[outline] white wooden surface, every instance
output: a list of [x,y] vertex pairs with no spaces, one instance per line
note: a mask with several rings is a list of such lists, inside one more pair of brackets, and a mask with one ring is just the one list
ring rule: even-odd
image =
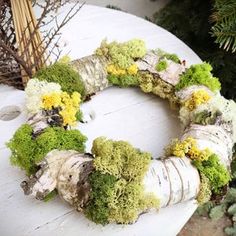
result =
[[[141,236],[145,235],[154,236],[172,236],[178,233],[197,207],[193,201],[183,203],[163,209],[158,213],[154,212],[142,215],[136,224],[125,226],[117,225],[99,226],[89,221],[81,214],[76,212],[69,206],[57,198],[47,203],[41,202],[29,197],[25,197],[19,186],[24,177],[24,173],[16,168],[10,166],[9,159],[10,153],[4,144],[21,124],[25,122],[26,116],[24,105],[24,92],[0,86],[0,109],[9,105],[18,105],[23,113],[12,121],[0,121],[0,224],[0,236],[29,236],[33,235],[46,236],[52,235],[81,236],[103,235],[116,236],[130,235]],[[176,112],[170,111],[167,103],[152,95],[146,95],[135,89],[128,89],[110,88],[95,96],[93,100],[83,105],[84,113],[92,116],[92,120],[86,124],[79,124],[79,129],[88,137],[87,150],[89,152],[93,138],[103,135],[109,138],[126,140],[139,148],[152,153],[153,157],[161,156],[163,147],[168,143],[171,138],[177,137],[181,129]],[[118,11],[85,5],[79,13],[63,31],[62,39],[67,42],[67,50],[71,50],[70,56],[74,59],[91,54],[105,36],[109,41],[114,40],[123,41],[133,38],[140,38],[145,40],[148,48],[155,48],[159,47],[169,52],[177,53],[182,58],[187,60],[188,64],[200,63],[200,59],[190,48],[170,33],[155,25],[140,18]]]

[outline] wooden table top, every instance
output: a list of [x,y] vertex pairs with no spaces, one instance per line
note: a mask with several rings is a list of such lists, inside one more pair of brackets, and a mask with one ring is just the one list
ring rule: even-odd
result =
[[[24,92],[1,85],[0,90],[0,200],[0,235],[5,236],[47,236],[51,235],[60,236],[82,236],[102,235],[117,236],[130,235],[141,236],[145,235],[152,236],[172,236],[178,233],[196,209],[196,205],[193,200],[163,209],[158,212],[152,212],[141,216],[137,223],[126,226],[113,224],[105,226],[96,225],[85,218],[82,214],[75,211],[68,205],[58,198],[46,203],[24,196],[23,192],[20,187],[20,183],[25,177],[23,172],[11,166],[9,162],[10,151],[6,148],[5,144],[12,136],[18,127],[26,121],[26,114],[24,102]],[[177,117],[177,113],[169,109],[168,103],[153,95],[144,94],[137,89],[123,89],[111,87],[99,93],[90,101],[82,105],[82,109],[87,117],[94,117],[87,124],[78,124],[78,129],[88,137],[87,151],[90,151],[93,139],[99,136],[105,136],[109,138],[126,140],[140,149],[151,152],[154,157],[159,157],[163,152],[164,146],[168,144],[171,139],[177,137],[181,129],[181,125]],[[62,41],[67,43],[65,51],[70,51],[69,55],[74,59],[89,55],[98,47],[101,41],[105,38],[109,41],[124,41],[134,38],[139,38],[145,41],[149,49],[160,48],[168,52],[178,54],[181,59],[185,59],[188,65],[200,63],[200,58],[187,46],[183,42],[167,31],[147,21],[132,15],[119,11],[87,5],[85,5],[78,14],[62,31]],[[18,106],[22,113],[15,119],[8,121],[1,120],[4,115],[1,111],[8,106]]]

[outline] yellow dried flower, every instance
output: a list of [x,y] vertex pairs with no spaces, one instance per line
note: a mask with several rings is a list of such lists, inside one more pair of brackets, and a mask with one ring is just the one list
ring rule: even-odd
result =
[[193,92],[192,96],[187,100],[184,102],[184,106],[188,108],[191,112],[192,111],[198,107],[198,106],[207,102],[211,99],[211,97],[208,93],[208,92],[202,89],[194,92]]
[[192,138],[193,137],[189,137],[182,141],[178,140],[175,140],[167,147],[166,152],[166,156],[173,155],[177,157],[181,157],[181,158],[186,156],[193,160],[199,160],[201,161],[208,160],[209,156],[212,155],[212,152],[207,148],[203,150],[201,150],[197,147],[197,143],[196,139]]
[[113,64],[111,64],[107,66],[107,72],[110,74],[117,76],[125,75],[126,74],[126,70],[124,69],[122,69],[117,66]]
[[78,107],[81,101],[81,96],[78,92],[74,92],[71,97],[72,98],[73,106]]
[[59,92],[53,92],[42,96],[42,108],[45,108],[43,109],[49,110],[53,108],[53,107],[55,108],[60,106],[61,104],[61,93]]
[[59,114],[62,116],[63,120],[63,124],[64,126],[68,125],[72,126],[76,125],[76,115],[77,109],[76,109],[73,107],[67,107],[61,111],[60,112]]
[[42,99],[42,107],[46,110],[50,110],[57,107],[60,107],[61,111],[58,113],[62,116],[63,120],[63,124],[64,126],[68,125],[72,126],[76,125],[76,114],[79,109],[79,105],[81,100],[81,96],[78,92],[74,92],[71,96],[66,92],[61,92],[55,93],[55,92],[43,96]]
[[130,75],[136,75],[138,71],[138,68],[136,64],[131,65],[129,68],[128,66],[127,73]]

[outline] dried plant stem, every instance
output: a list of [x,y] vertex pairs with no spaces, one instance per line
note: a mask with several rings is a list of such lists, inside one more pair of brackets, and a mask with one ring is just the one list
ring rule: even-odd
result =
[[[22,76],[23,84],[26,84],[30,77],[30,75],[36,72],[39,68],[44,67],[46,63],[43,58],[45,57],[42,51],[46,52],[43,48],[42,42],[42,38],[38,29],[35,28],[37,24],[31,4],[31,0],[11,0],[11,4],[13,16],[16,38],[18,45],[18,53],[23,59],[27,63],[27,67],[31,67],[31,73],[27,73],[21,65],[21,72]],[[29,44],[26,42],[30,42]]]

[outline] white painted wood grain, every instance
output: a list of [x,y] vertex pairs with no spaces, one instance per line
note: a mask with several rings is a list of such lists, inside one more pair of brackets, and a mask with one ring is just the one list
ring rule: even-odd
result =
[[[48,236],[54,235],[79,236],[105,235],[114,236],[132,235],[139,236],[147,235],[152,236],[172,236],[177,234],[195,210],[196,206],[193,201],[183,203],[160,210],[159,214],[155,212],[142,215],[136,224],[127,226],[116,225],[98,226],[86,219],[83,215],[76,212],[69,206],[57,199],[47,203],[40,202],[30,197],[25,197],[19,186],[24,177],[23,172],[11,166],[9,162],[10,151],[5,148],[5,143],[20,125],[26,121],[26,116],[24,112],[13,121],[0,121],[0,221],[0,236],[29,236],[33,235]],[[160,156],[163,148],[172,137],[176,137],[180,131],[180,124],[176,117],[176,113],[170,111],[167,103],[151,95],[146,95],[135,89],[129,89],[109,88],[95,96],[92,101],[85,103],[82,108],[86,114],[91,114],[96,118],[87,124],[79,124],[79,129],[88,136],[87,149],[89,151],[93,139],[98,136],[103,135],[109,138],[127,140],[137,147],[150,152],[155,157]],[[91,54],[100,43],[103,38],[107,37],[109,41],[113,40],[122,41],[134,38],[141,38],[145,40],[148,48],[155,48],[159,47],[169,52],[176,53],[190,64],[201,62],[200,58],[188,47],[173,35],[161,28],[140,18],[121,12],[98,7],[84,6],[77,16],[63,29],[62,40],[67,43],[66,49],[71,51],[70,55],[74,59]],[[9,105],[18,105],[24,111],[24,92],[16,91],[0,86],[0,108]]]

